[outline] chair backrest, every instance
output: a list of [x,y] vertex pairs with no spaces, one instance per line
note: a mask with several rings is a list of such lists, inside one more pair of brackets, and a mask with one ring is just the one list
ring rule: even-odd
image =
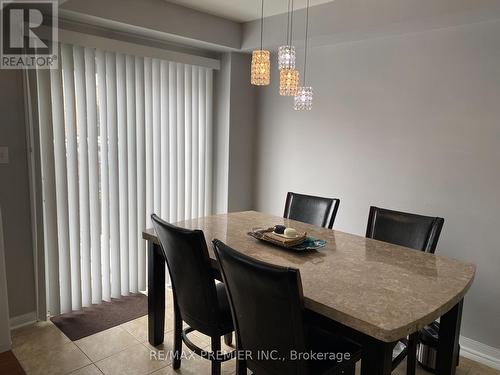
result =
[[[214,240],[213,243],[228,295],[236,331],[238,348],[252,353],[251,359],[247,360],[248,367],[257,373],[282,374],[306,374],[305,362],[301,361],[289,361],[291,350],[299,352],[305,350],[303,315],[303,300],[302,287],[299,270],[275,266],[250,258],[236,251],[218,240]],[[282,358],[289,358],[285,361],[261,357],[266,353]]]
[[370,209],[367,228],[366,237],[411,248],[431,253],[434,253],[437,245],[442,228],[444,223],[444,219],[439,217],[432,217],[384,209],[372,206]]
[[327,228],[332,229],[339,205],[340,200],[335,198],[326,198],[301,194],[290,192],[288,192],[285,204],[284,217],[287,218]]
[[216,292],[215,283],[212,275],[208,251],[203,232],[199,230],[191,230],[177,227],[164,221],[154,214],[151,218],[165,256],[172,284],[172,290],[180,311],[182,319],[195,329],[213,330],[218,324],[219,309]]

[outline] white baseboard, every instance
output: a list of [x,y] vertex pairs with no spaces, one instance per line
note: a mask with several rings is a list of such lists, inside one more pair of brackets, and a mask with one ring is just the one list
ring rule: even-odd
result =
[[10,318],[10,326],[11,330],[14,329],[22,327],[33,323],[37,321],[37,316],[36,311],[34,311],[28,313]]
[[464,357],[480,363],[490,367],[496,369],[500,370],[500,349],[495,348],[484,344],[474,340],[461,336],[460,341],[461,348],[460,355]]

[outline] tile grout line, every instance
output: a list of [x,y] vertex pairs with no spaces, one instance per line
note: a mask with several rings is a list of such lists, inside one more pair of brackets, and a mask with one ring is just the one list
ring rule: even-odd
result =
[[[123,351],[128,349],[134,345],[141,344],[137,338],[129,332],[119,325],[114,327],[108,328],[111,329],[117,327],[119,327],[133,338],[137,342],[132,345],[126,347],[110,355],[100,359],[97,361],[93,361],[80,347],[76,342],[77,340],[73,341],[68,338],[55,324],[54,326],[70,341],[64,344],[65,345],[70,343],[74,344],[77,349],[91,362],[83,366],[75,369],[69,372],[64,375],[70,375],[70,374],[90,365],[94,365],[98,370],[102,374],[104,374],[97,364],[97,363]],[[98,332],[94,334],[101,333]],[[93,336],[91,335],[86,337]],[[103,332],[105,331],[100,331]]]
[[[136,337],[122,327],[120,326],[116,326],[108,329],[112,329],[118,327],[122,328],[125,332],[129,334],[138,343],[135,343],[124,348],[123,348],[116,352],[112,354],[102,358],[96,361],[93,361],[79,346],[76,342],[77,340],[75,342],[71,341],[72,342],[79,348],[90,361],[91,363],[95,365],[99,368],[96,363],[99,362],[110,357],[123,351],[139,343],[141,343]],[[97,334],[105,331],[100,331],[102,332],[94,333]],[[86,336],[88,337],[92,336],[91,334],[90,336]]]
[[[172,363],[171,359],[166,365],[159,369],[157,369],[147,374],[148,375],[153,374],[153,373],[161,370],[165,368],[166,367],[170,366]],[[148,341],[146,341],[141,343],[144,347],[151,352],[153,350],[147,345],[150,345]],[[168,362],[166,361],[165,361],[163,362]]]
[[137,345],[142,343],[139,342],[135,343],[134,344],[121,349],[118,351],[110,355],[100,359],[94,362],[91,363],[95,364],[98,368],[97,363],[105,360],[111,357],[129,349],[134,346],[138,346]]
[[[80,350],[80,348],[70,340],[68,341],[70,342],[65,342],[61,344],[59,344],[55,347],[58,351],[66,346],[71,344],[75,345],[76,348]],[[26,370],[24,365],[23,364],[28,361],[26,360],[18,357],[15,352],[13,349],[12,352],[27,374],[27,370]],[[38,353],[34,355],[28,356],[30,358],[28,359],[40,357],[46,354],[47,350]],[[75,371],[81,368],[81,367],[74,370],[72,371]],[[87,357],[84,352],[85,357]],[[52,348],[55,352],[54,348]]]
[[79,346],[72,341],[71,341],[75,346],[90,362],[90,363],[78,368],[71,371],[65,374],[66,375],[68,375],[81,369],[88,366],[92,365],[93,363],[92,361],[85,352],[83,352]]

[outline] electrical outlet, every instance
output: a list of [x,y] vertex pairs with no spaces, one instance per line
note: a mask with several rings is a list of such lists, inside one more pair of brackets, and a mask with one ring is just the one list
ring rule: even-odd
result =
[[6,146],[0,146],[0,164],[8,164],[9,162],[9,148]]

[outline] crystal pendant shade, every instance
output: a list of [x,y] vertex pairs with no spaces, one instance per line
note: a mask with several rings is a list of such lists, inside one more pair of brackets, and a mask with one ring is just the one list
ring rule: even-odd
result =
[[255,50],[252,52],[251,71],[251,84],[253,85],[262,86],[269,85],[270,81],[270,52],[266,50]]
[[295,46],[286,45],[284,46],[279,47],[278,54],[278,60],[279,70],[290,69],[295,69],[296,57],[296,55]]
[[312,108],[313,95],[313,91],[312,87],[299,87],[296,95],[294,99],[294,109],[297,110],[311,110]]
[[294,69],[285,69],[280,71],[280,77],[279,94],[282,96],[295,96],[297,93],[299,82],[299,71]]

